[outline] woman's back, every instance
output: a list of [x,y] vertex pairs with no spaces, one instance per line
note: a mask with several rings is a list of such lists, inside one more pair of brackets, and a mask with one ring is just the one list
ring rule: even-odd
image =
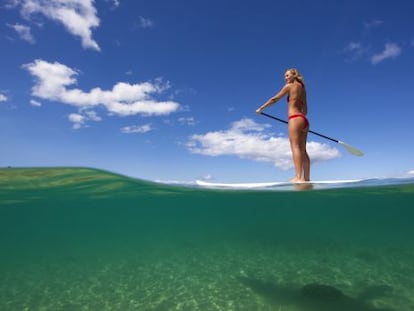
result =
[[297,80],[294,81],[294,82],[289,85],[288,108],[288,115],[297,114],[297,113],[301,113],[305,115],[307,114],[307,106],[306,91],[303,83]]

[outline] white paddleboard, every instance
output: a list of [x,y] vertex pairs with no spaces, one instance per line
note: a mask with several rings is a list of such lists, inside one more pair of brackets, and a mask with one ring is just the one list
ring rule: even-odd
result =
[[198,186],[212,188],[219,188],[242,189],[266,188],[276,187],[283,186],[293,186],[299,184],[309,184],[314,185],[319,184],[332,185],[337,184],[354,183],[362,181],[360,180],[330,180],[314,181],[294,183],[290,182],[268,182],[246,183],[217,183],[204,181],[200,180],[196,180],[196,183]]

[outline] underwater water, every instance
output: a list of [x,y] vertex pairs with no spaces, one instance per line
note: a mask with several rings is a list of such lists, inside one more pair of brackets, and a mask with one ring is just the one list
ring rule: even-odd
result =
[[408,311],[414,309],[414,182],[392,183],[306,191],[245,190],[241,191],[204,189],[193,187],[175,186],[138,180],[103,171],[83,168],[22,168],[0,170],[0,310],[122,310],[165,311],[169,310],[322,311]]

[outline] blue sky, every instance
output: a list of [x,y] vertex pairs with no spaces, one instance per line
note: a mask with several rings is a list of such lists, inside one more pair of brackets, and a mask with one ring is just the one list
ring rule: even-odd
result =
[[[365,157],[356,157],[348,153],[342,146],[310,134],[308,148],[312,163],[312,179],[336,179],[414,176],[413,116],[414,58],[414,1],[328,1],[212,0],[208,1],[56,0],[4,0],[0,8],[0,141],[0,167],[69,166],[95,167],[143,179],[169,181],[190,181],[203,178],[219,181],[282,181],[294,176],[286,125],[255,114],[255,110],[283,86],[283,74],[287,68],[297,67],[304,76],[307,88],[311,129],[349,144],[363,151]],[[286,120],[286,99],[264,111]]]

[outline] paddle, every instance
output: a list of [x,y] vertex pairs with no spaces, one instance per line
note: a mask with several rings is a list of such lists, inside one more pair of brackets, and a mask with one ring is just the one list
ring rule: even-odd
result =
[[[326,139],[330,140],[339,144],[343,146],[352,154],[357,156],[361,156],[365,155],[359,150],[343,142],[324,135],[313,131],[311,130],[309,130],[309,132],[316,135]],[[288,124],[288,122],[284,120],[273,116],[263,112],[261,112],[261,114],[269,118],[279,121],[283,123]]]

